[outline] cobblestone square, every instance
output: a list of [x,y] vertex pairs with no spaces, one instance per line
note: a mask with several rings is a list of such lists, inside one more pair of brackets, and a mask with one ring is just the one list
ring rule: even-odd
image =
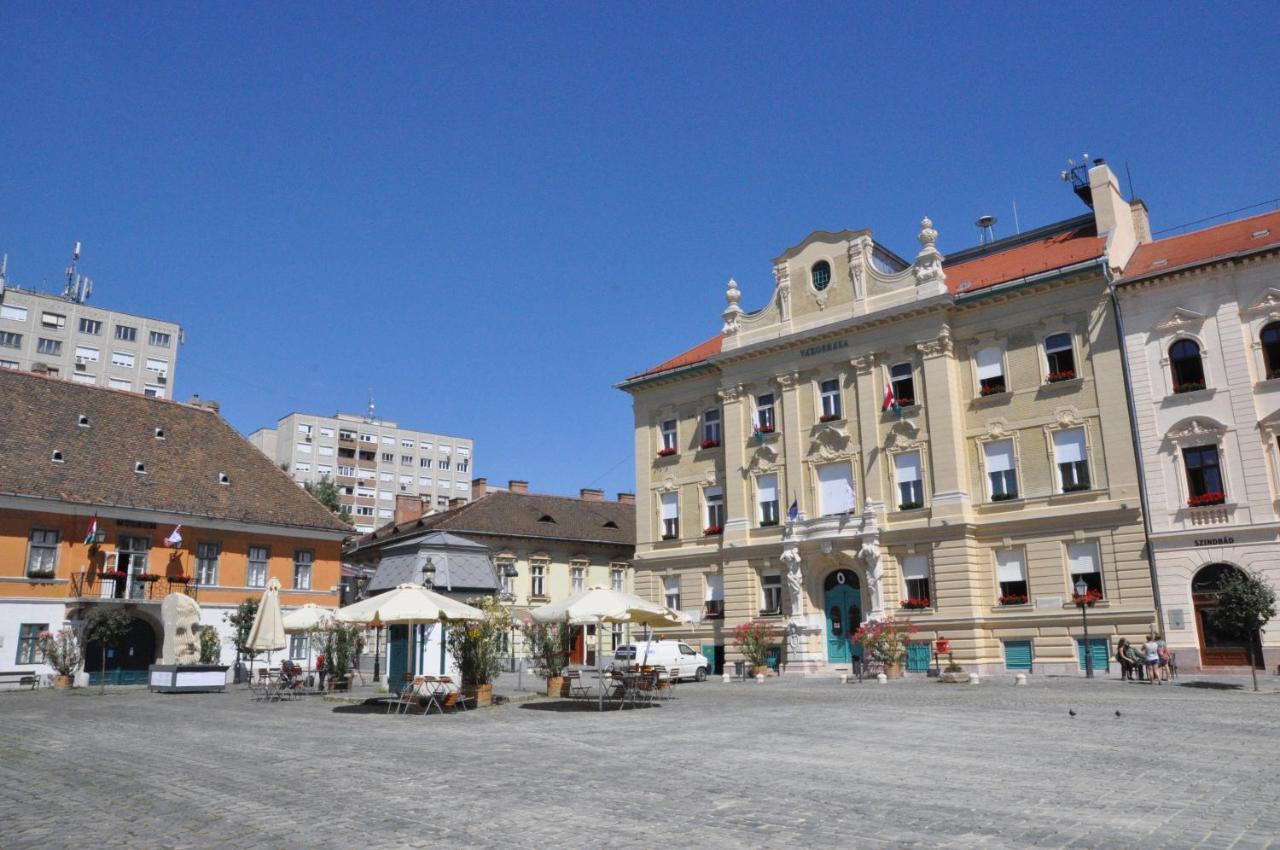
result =
[[1011,677],[993,677],[976,686],[914,681],[842,685],[830,679],[681,685],[674,700],[650,708],[599,713],[566,701],[535,699],[456,716],[392,717],[366,707],[320,700],[260,705],[241,689],[221,694],[159,695],[137,690],[0,693],[0,847],[290,848],[513,847],[951,847],[1280,848],[1280,796],[1274,778],[1280,743],[1280,682],[1268,677],[1262,695],[1248,692],[1248,679],[1190,680],[1158,687],[1109,680],[1039,679],[1015,689]]

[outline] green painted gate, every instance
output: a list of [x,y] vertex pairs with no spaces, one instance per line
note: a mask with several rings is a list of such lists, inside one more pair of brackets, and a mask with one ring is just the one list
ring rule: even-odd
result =
[[1032,667],[1032,642],[1028,640],[1007,640],[1003,642],[1006,668],[1010,670],[1025,670],[1030,671]]
[[916,642],[907,644],[906,670],[910,672],[927,672],[930,665],[930,643],[924,642]]
[[[1098,671],[1109,671],[1110,651],[1108,638],[1090,638],[1089,644],[1092,656],[1093,670]],[[1086,670],[1084,641],[1081,637],[1076,640],[1079,669]]]

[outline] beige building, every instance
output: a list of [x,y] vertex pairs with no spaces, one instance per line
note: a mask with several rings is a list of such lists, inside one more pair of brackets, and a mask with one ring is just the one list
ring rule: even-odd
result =
[[774,260],[775,288],[762,309],[744,313],[737,284],[730,280],[721,334],[619,386],[634,397],[637,482],[636,592],[686,612],[695,624],[672,631],[719,662],[736,660],[730,633],[741,622],[762,617],[778,626],[780,661],[806,673],[850,668],[849,632],[868,619],[909,618],[918,628],[907,658],[909,671],[930,667],[929,642],[944,635],[968,670],[1076,671],[1085,655],[1081,611],[1071,600],[1077,581],[1101,598],[1089,611],[1089,633],[1095,666],[1105,667],[1118,637],[1144,635],[1155,616],[1117,332],[1105,278],[1148,236],[1144,205],[1124,201],[1109,167],[1076,171],[1077,191],[1093,210],[1075,218],[943,258],[930,220],[924,219],[917,258],[909,264],[875,241],[869,231],[816,232]]

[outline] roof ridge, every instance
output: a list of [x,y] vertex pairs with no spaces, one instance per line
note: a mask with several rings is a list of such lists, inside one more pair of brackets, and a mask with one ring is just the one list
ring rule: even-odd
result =
[[143,400],[154,403],[173,405],[214,415],[221,419],[220,412],[200,404],[195,404],[164,397],[150,396],[130,390],[119,389],[114,387],[68,381],[58,376],[29,370],[15,369],[0,369],[0,374],[17,375],[48,381],[57,386],[71,388],[75,391],[96,391],[115,394],[121,397]]

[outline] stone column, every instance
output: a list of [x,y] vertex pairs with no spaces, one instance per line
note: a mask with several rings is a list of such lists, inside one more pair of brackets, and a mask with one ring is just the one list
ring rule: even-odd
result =
[[721,423],[722,429],[722,449],[724,453],[726,522],[723,539],[726,543],[733,542],[744,542],[750,525],[750,508],[744,474],[747,447],[746,414],[743,409],[749,397],[740,383],[719,388],[718,395],[722,405]]
[[969,503],[968,480],[968,454],[963,429],[963,407],[959,395],[962,384],[956,372],[953,344],[949,327],[943,324],[937,339],[919,343],[918,347],[923,359],[924,414],[928,425],[930,472],[932,483],[932,515],[934,519],[961,516],[966,513]]
[[776,381],[780,388],[782,416],[778,427],[782,432],[782,474],[779,481],[780,522],[786,523],[787,513],[793,496],[799,500],[799,516],[797,521],[802,521],[813,512],[808,509],[806,494],[802,492],[803,427],[801,417],[798,390],[800,383],[798,372],[793,371],[776,376]]
[[848,418],[851,431],[855,425],[858,432],[855,438],[860,447],[862,472],[861,499],[869,509],[883,515],[884,507],[883,484],[884,472],[882,466],[879,431],[880,402],[883,397],[883,389],[877,386],[875,369],[877,357],[870,353],[853,358],[850,362],[854,372],[854,391],[851,395],[856,402],[856,419],[852,414]]

